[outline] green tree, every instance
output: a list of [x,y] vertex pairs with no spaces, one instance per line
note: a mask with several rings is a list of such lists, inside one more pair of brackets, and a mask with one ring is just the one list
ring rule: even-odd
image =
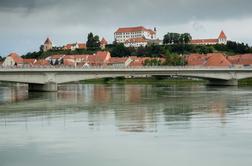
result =
[[130,48],[125,47],[123,43],[118,44],[114,45],[114,46],[111,50],[111,52],[112,56],[119,57],[128,56],[132,55],[131,54]]
[[97,35],[93,35],[93,34],[91,31],[88,35],[86,45],[88,50],[99,50],[100,48],[100,43],[99,36]]

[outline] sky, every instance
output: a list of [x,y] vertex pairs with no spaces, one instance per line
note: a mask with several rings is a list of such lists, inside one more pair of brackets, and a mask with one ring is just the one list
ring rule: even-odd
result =
[[0,0],[0,56],[5,56],[12,52],[16,52],[21,55],[29,52],[38,51],[41,44],[43,44],[46,38],[50,37],[54,46],[61,46],[68,43],[81,42],[86,42],[87,34],[91,32],[105,38],[110,42],[113,42],[113,35],[118,27],[143,26],[147,28],[157,28],[158,36],[161,40],[165,33],[170,32],[176,32],[180,33],[189,32],[193,38],[217,38],[221,30],[224,30],[229,40],[243,42],[252,45],[252,12],[251,8],[252,4],[252,0],[170,0]]

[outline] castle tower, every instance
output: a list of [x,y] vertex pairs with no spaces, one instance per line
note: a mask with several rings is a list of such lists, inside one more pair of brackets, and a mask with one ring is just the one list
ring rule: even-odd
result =
[[48,37],[44,43],[43,48],[44,53],[45,52],[52,49],[52,42],[49,37]]
[[222,44],[226,45],[227,43],[227,37],[223,30],[222,30],[218,38],[218,44]]

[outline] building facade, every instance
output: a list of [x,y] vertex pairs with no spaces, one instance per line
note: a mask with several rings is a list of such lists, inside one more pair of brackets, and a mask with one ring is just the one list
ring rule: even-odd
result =
[[224,34],[224,30],[223,32],[222,30],[218,38],[212,39],[195,39],[191,40],[191,44],[198,45],[211,45],[222,44],[226,45],[227,43],[227,37],[225,33]]
[[118,28],[116,32],[114,34],[114,38],[117,43],[124,43],[130,39],[139,38],[144,38],[148,40],[155,40],[156,38],[156,28],[152,29],[148,29],[142,26],[138,26],[140,27],[132,27]]

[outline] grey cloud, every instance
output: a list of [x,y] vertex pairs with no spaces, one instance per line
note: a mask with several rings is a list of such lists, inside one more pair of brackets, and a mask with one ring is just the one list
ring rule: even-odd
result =
[[[21,50],[26,50],[31,47],[36,48],[38,44],[37,40],[41,40],[46,36],[53,36],[61,43],[69,42],[69,40],[79,40],[81,35],[84,38],[89,31],[97,33],[113,40],[113,32],[117,27],[124,26],[133,26],[142,25],[150,28],[155,26],[160,27],[165,27],[178,26],[190,23],[194,31],[209,32],[209,27],[201,22],[217,22],[218,29],[223,27],[219,25],[228,20],[236,20],[239,24],[239,20],[252,18],[252,12],[251,8],[252,4],[252,0],[164,0],[0,0],[0,53],[10,49],[14,45]],[[24,47],[19,44],[15,44],[15,41],[23,42],[24,37],[28,44]],[[162,29],[163,32],[170,30],[168,29]],[[186,32],[189,29],[181,29]],[[251,27],[251,22],[247,25]],[[8,44],[5,42],[8,38]],[[10,44],[9,48],[5,46]]]
[[137,0],[134,1],[126,0],[56,0],[0,0],[0,9],[10,9],[17,9],[22,8],[32,12],[29,14],[33,14],[39,11],[45,12],[52,10],[58,17],[54,20],[61,22],[78,23],[86,21],[88,23],[111,23],[118,22],[119,24],[136,23],[149,23],[151,22],[163,24],[170,24],[184,22],[190,20],[194,17],[200,20],[211,20],[232,19],[242,17],[248,17],[252,15],[251,7],[252,5],[252,0],[210,0],[212,1],[194,0]]

